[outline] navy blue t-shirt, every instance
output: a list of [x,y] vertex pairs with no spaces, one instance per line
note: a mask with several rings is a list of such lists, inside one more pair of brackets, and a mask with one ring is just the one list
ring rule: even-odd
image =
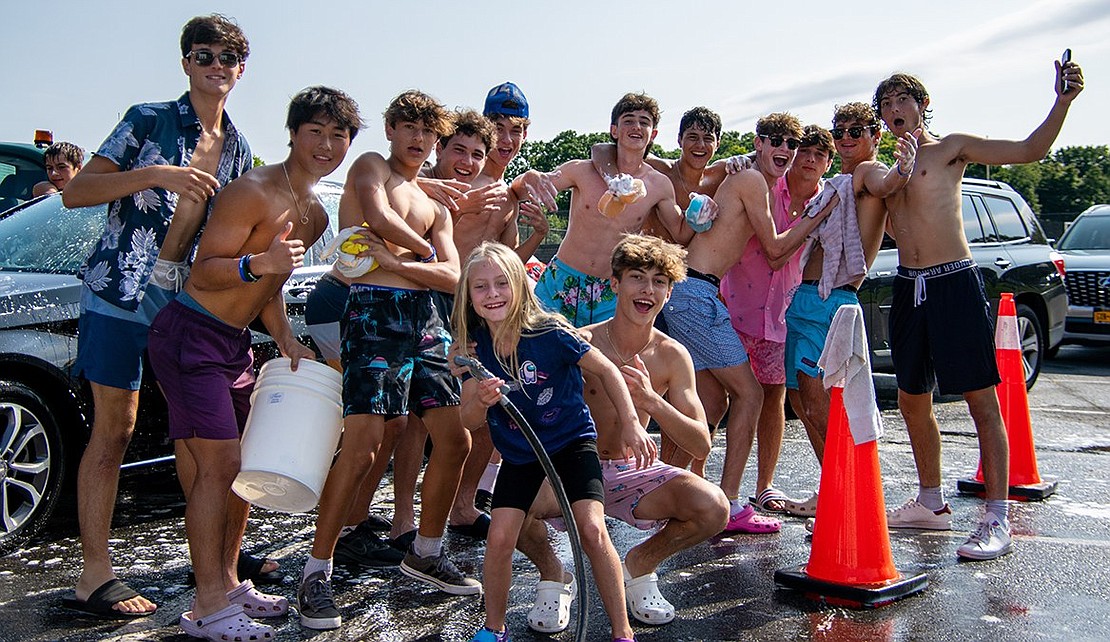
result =
[[[596,429],[583,396],[583,377],[578,362],[591,346],[563,328],[557,328],[521,337],[517,347],[519,370],[511,377],[495,358],[489,329],[483,326],[475,330],[474,337],[478,359],[495,375],[505,380],[511,389],[508,397],[521,412],[550,455],[556,453],[575,441],[585,438],[597,438]],[[492,441],[505,460],[513,464],[524,464],[536,461],[535,455],[519,428],[499,404],[490,408],[487,415]]]

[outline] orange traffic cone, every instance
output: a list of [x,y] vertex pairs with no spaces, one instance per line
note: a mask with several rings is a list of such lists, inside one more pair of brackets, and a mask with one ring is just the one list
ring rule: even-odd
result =
[[849,431],[848,419],[843,404],[843,388],[832,387],[829,419],[819,498],[809,561],[805,566],[775,571],[775,582],[830,603],[859,608],[877,607],[920,591],[928,585],[924,574],[906,577],[894,567],[888,532],[876,440],[856,445]]
[[[1012,293],[1002,293],[996,328],[996,359],[1002,382],[996,388],[1001,410],[1001,414],[1007,433],[1010,457],[1008,484],[1010,499],[1025,501],[1041,500],[1053,494],[1057,487],[1057,480],[1043,480],[1039,474],[1034,445],[1015,306]],[[973,479],[958,480],[957,487],[959,491],[970,494],[985,495],[985,487],[981,460],[976,475]]]

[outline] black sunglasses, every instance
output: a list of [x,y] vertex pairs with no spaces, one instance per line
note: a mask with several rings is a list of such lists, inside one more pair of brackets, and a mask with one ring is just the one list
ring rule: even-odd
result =
[[878,127],[877,125],[870,125],[865,127],[861,126],[855,126],[847,128],[834,128],[829,131],[835,140],[842,140],[846,132],[852,139],[858,139],[862,136],[864,131],[866,130],[873,134],[877,131]]
[[199,66],[204,67],[212,65],[214,60],[218,60],[221,65],[228,68],[237,66],[241,60],[238,53],[231,51],[222,51],[218,55],[209,50],[202,49],[193,51],[185,55],[185,58],[192,58],[193,62]]
[[785,138],[779,135],[760,135],[760,137],[769,142],[774,147],[779,147],[785,140],[788,150],[796,150],[800,145],[800,141],[795,138]]

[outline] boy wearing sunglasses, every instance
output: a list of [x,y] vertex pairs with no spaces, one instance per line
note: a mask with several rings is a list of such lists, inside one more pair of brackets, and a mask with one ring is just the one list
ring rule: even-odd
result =
[[951,510],[941,495],[940,434],[931,404],[934,380],[943,394],[962,394],[977,428],[986,493],[986,511],[978,527],[956,553],[967,559],[993,559],[1012,551],[1007,504],[1009,469],[1008,443],[995,389],[1000,380],[994,350],[993,324],[979,269],[975,265],[964,234],[961,210],[961,183],[967,163],[998,165],[1035,162],[1045,157],[1059,133],[1071,103],[1084,88],[1081,67],[1070,61],[1057,63],[1053,77],[1055,100],[1045,120],[1023,141],[992,139],[958,133],[938,138],[926,130],[931,99],[920,80],[908,74],[896,74],[879,83],[872,101],[884,123],[896,137],[912,131],[919,141],[915,171],[904,189],[886,199],[892,231],[898,245],[899,268],[894,282],[890,326],[892,354],[899,391],[899,409],[905,421],[918,468],[919,494],[887,514],[890,527],[950,530]]
[[[109,204],[105,230],[78,275],[83,281],[76,373],[90,380],[95,410],[92,432],[77,475],[78,511],[84,565],[70,607],[108,617],[135,617],[152,614],[157,606],[114,577],[108,549],[108,537],[122,459],[135,425],[148,329],[156,313],[174,297],[185,280],[197,233],[210,211],[211,199],[220,188],[252,167],[251,148],[224,110],[226,99],[242,75],[250,45],[238,25],[220,14],[193,18],[184,27],[181,34],[182,68],[189,80],[189,90],[175,101],[142,104],[131,107],[94,156],[68,184],[61,197],[67,207]],[[187,465],[181,482],[187,493],[193,483]]]
[[[748,241],[741,259],[722,278],[721,293],[732,319],[732,325],[739,335],[751,360],[752,369],[763,390],[763,400],[757,424],[757,479],[754,505],[766,512],[782,512],[788,499],[772,484],[780,453],[785,424],[784,408],[786,376],[784,365],[786,330],[784,318],[790,294],[801,281],[801,251],[796,248],[786,255],[774,259],[756,238]],[[774,115],[757,123],[755,146],[758,165],[766,176],[775,177],[770,185],[771,211],[776,230],[786,231],[798,223],[808,201],[820,191],[823,174],[829,169],[834,151],[833,140],[827,130],[815,124],[800,128],[785,115]]]
[[731,532],[768,533],[779,531],[781,523],[756,515],[752,507],[739,500],[739,489],[744,466],[752,445],[764,393],[753,372],[748,353],[732,323],[729,311],[718,297],[722,276],[740,260],[751,239],[764,248],[770,260],[775,260],[792,253],[819,222],[819,218],[805,218],[787,232],[779,233],[769,208],[769,190],[785,173],[795,154],[786,141],[791,139],[795,148],[803,133],[800,122],[790,114],[776,113],[760,119],[756,132],[777,139],[778,145],[758,144],[755,167],[727,176],[718,189],[715,198],[721,210],[709,229],[694,235],[688,246],[687,279],[674,284],[671,297],[662,310],[669,334],[689,349],[698,378],[698,391],[710,423],[719,422],[724,412],[724,397],[720,393],[712,400],[702,396],[702,381],[728,394],[733,400],[726,429],[726,451],[721,486],[730,501],[730,518],[725,530]]
[[[898,163],[890,168],[875,160],[881,135],[880,123],[871,107],[865,103],[853,102],[836,108],[832,122],[831,137],[840,156],[842,173],[829,181],[834,184],[841,180],[852,180],[858,236],[835,239],[836,262],[847,269],[828,270],[821,232],[816,235],[801,271],[801,281],[786,311],[785,371],[787,392],[792,406],[804,425],[818,460],[822,462],[829,408],[829,396],[822,383],[822,374],[817,365],[834,315],[839,307],[859,303],[856,293],[880,247],[886,220],[886,210],[883,199],[905,185],[914,165],[917,140],[907,133],[898,141],[895,153]],[[817,495],[802,501],[790,500],[785,502],[786,513],[807,517],[815,515]],[[827,279],[825,295],[818,292],[821,278]]]

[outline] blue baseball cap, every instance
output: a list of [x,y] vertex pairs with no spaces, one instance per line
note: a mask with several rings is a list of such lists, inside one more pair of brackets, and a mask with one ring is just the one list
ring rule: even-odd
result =
[[486,117],[495,114],[501,114],[515,117],[528,118],[529,112],[527,99],[517,85],[510,82],[505,82],[491,89],[487,95],[483,113]]

